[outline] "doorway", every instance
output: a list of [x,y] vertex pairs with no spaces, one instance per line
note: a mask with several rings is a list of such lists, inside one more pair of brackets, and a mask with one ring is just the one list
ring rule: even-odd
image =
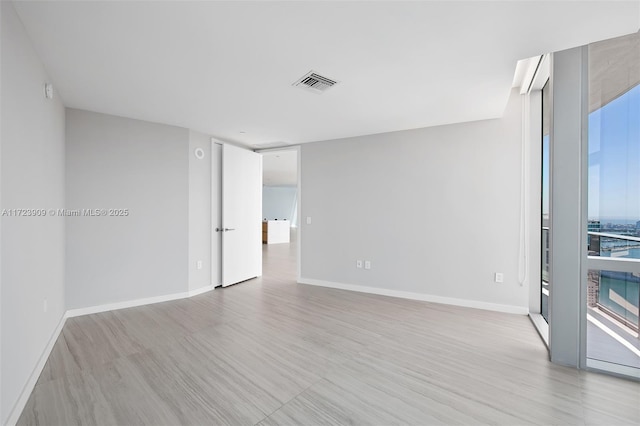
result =
[[274,278],[291,279],[296,277],[280,276],[282,271],[297,271],[299,255],[299,213],[300,196],[299,173],[299,149],[296,147],[264,151],[260,152],[263,158],[262,215],[262,233],[264,274]]

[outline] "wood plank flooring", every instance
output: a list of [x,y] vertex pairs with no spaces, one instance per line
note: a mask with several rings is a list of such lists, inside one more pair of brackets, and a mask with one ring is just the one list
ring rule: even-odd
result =
[[264,277],[188,299],[69,319],[20,418],[19,425],[281,425],[350,424],[357,425],[498,424],[513,425],[538,424],[640,424],[640,383],[550,364],[546,349],[526,317],[295,284],[295,244],[264,246]]

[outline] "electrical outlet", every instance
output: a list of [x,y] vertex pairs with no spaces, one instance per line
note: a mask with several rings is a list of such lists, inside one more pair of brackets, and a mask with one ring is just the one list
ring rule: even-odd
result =
[[356,267],[360,269],[363,267],[363,263],[362,260],[357,260],[356,263]]
[[371,269],[371,261],[367,260],[365,260],[364,265],[364,269],[368,270]]
[[198,260],[196,263],[197,269],[200,270],[202,269],[203,265],[203,264],[202,260]]
[[495,275],[494,281],[497,283],[503,283],[504,281],[504,274],[502,273],[496,272]]

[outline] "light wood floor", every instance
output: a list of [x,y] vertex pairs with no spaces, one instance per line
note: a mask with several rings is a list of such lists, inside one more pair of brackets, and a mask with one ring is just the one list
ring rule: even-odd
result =
[[638,424],[640,420],[640,383],[558,366],[549,363],[546,349],[526,317],[295,284],[294,244],[265,246],[265,277],[188,299],[80,317],[68,320],[18,424],[66,425],[85,424],[151,425],[212,424],[252,425],[371,424],[507,424]]

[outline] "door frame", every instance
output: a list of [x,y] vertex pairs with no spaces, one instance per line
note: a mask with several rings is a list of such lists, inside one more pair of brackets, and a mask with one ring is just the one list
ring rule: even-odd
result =
[[[526,140],[525,146],[529,173],[526,173],[525,188],[529,195],[528,212],[529,223],[528,230],[529,239],[528,246],[527,278],[529,285],[529,316],[531,320],[548,349],[549,345],[549,325],[541,315],[541,294],[542,286],[541,282],[542,250],[541,214],[542,210],[541,183],[542,152],[540,148],[542,137],[542,90],[550,77],[550,54],[545,54],[540,57],[529,80],[525,82],[526,86],[521,92],[526,95],[524,102],[523,129]],[[552,207],[550,199],[549,209],[551,214]],[[549,172],[551,176],[551,166]]]
[[253,151],[260,154],[262,153],[282,151],[296,151],[297,155],[297,201],[296,212],[298,221],[298,225],[296,235],[297,248],[296,271],[296,282],[300,283],[301,275],[302,255],[303,227],[303,218],[301,214],[302,198],[302,178],[301,155],[301,145],[293,145],[289,146],[285,146],[275,148],[257,149]]

